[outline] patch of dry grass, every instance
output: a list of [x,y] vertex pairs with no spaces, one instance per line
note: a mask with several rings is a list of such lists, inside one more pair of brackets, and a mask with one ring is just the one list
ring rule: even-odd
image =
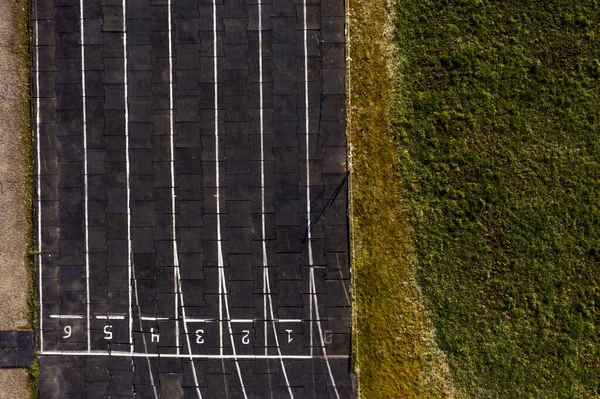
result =
[[435,347],[432,328],[427,321],[420,299],[420,293],[411,271],[410,244],[402,207],[402,194],[396,164],[396,149],[389,126],[390,104],[393,99],[393,61],[391,49],[390,18],[391,7],[383,0],[350,0],[350,52],[351,60],[349,74],[349,136],[352,147],[352,161],[354,172],[351,179],[352,201],[351,213],[354,275],[353,293],[355,301],[355,334],[354,347],[360,394],[362,398],[436,398],[453,396],[442,354]]

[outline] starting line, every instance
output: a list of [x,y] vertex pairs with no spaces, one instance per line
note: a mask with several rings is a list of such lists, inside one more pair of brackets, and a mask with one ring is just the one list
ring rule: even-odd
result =
[[327,359],[349,359],[351,355],[329,355],[325,356],[311,355],[228,355],[184,354],[168,354],[146,353],[119,351],[44,351],[37,354],[44,356],[104,356],[127,357],[173,358],[182,359],[223,359],[244,360],[278,359],[294,360]]

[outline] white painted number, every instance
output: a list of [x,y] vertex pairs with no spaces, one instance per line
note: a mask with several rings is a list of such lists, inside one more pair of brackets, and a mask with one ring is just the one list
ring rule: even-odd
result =
[[243,330],[244,335],[243,335],[242,339],[242,343],[245,345],[248,345],[250,343],[250,339],[249,337],[250,331],[248,330]]
[[286,342],[291,343],[293,339],[291,335],[291,334],[293,331],[294,330],[286,329],[286,331],[288,335],[288,341]]
[[105,335],[104,338],[106,340],[111,340],[113,336],[112,329],[112,325],[105,325],[103,330]]
[[205,330],[199,329],[195,332],[196,334],[196,343],[198,344],[202,344],[205,342],[204,339],[203,335]]
[[330,330],[325,330],[324,335],[324,340],[325,344],[331,344],[332,342],[332,331]]
[[154,330],[154,328],[151,328],[151,342],[156,342],[158,343],[160,338],[159,335],[159,333],[155,333]]
[[66,325],[64,328],[64,333],[66,334],[62,337],[65,339],[69,338],[71,336],[72,332],[72,327],[70,325]]

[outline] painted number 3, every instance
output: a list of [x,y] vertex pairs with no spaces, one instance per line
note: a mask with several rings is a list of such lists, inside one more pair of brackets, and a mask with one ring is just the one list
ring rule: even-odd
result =
[[205,330],[199,329],[195,332],[196,334],[196,343],[198,344],[202,344],[204,343],[204,339],[203,335]]

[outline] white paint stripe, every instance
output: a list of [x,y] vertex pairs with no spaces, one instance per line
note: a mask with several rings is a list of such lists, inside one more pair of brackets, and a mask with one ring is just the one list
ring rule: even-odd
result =
[[279,340],[274,319],[274,312],[273,307],[272,298],[270,294],[270,282],[267,278],[267,286],[269,293],[268,297],[269,301],[270,312],[272,321],[272,328],[277,350],[280,357],[280,362],[285,381],[287,389],[291,399],[294,399],[293,391],[292,391],[286,369],[283,359],[281,359],[282,354],[279,342]]
[[228,322],[228,327],[232,348],[234,362],[236,367],[242,390],[245,399],[248,399],[247,395],[238,360],[236,351],[236,347],[233,333],[231,323],[229,306],[228,301],[228,297],[225,276],[224,271],[222,274],[223,296],[225,303],[225,308],[227,316]]
[[[271,359],[276,360],[280,359],[291,360],[304,360],[319,359],[324,358],[321,356],[299,355],[270,355],[266,356],[262,355],[215,355],[199,354],[191,355],[156,353],[140,353],[136,352],[132,353],[127,351],[93,351],[89,352],[85,351],[41,351],[37,354],[45,356],[103,356],[126,357],[137,357],[166,358],[189,359],[228,359],[251,360],[267,360]],[[349,359],[350,355],[328,355],[327,359]]]
[[122,315],[96,315],[95,317],[96,319],[105,320],[124,320],[126,316]]
[[341,399],[340,398],[335,381],[327,355],[321,324],[317,299],[315,282],[314,275],[314,269],[311,269],[310,279],[312,285],[313,293],[315,304],[315,308],[317,323],[323,356],[325,358],[326,364],[331,381],[337,399]]
[[146,316],[144,317],[140,317],[141,320],[148,321],[160,321],[173,320],[173,319],[166,317],[150,317]]
[[300,319],[276,319],[273,321],[281,323],[300,323],[304,321]]
[[200,389],[195,365],[192,359],[192,348],[189,337],[186,314],[181,282],[181,276],[179,264],[176,230],[176,205],[175,182],[174,125],[174,118],[173,114],[174,110],[173,87],[173,61],[172,38],[172,7],[171,0],[168,0],[167,6],[168,12],[168,33],[169,65],[169,108],[170,130],[170,162],[171,184],[172,227],[172,244],[174,267],[174,285],[176,296],[174,305],[175,309],[175,317],[176,351],[178,356],[180,352],[179,310],[177,300],[178,297],[181,304],[184,330],[186,337],[186,341],[191,362],[194,381],[198,398],[202,399],[202,395]]
[[[265,202],[265,167],[264,162],[265,158],[264,153],[264,110],[263,87],[263,53],[262,30],[262,1],[258,0],[258,23],[259,45],[259,95],[260,143],[261,175],[261,214],[262,246],[264,298],[264,331],[265,355],[268,355],[267,300],[268,300],[273,331],[276,347],[280,357],[282,354],[274,320],[274,313],[270,287],[270,278],[268,270],[268,263],[266,241]],[[290,398],[294,398],[284,362],[281,359],[280,363]]]
[[88,199],[88,172],[87,129],[86,91],[85,64],[85,41],[84,18],[84,1],[80,0],[80,28],[81,70],[82,92],[82,107],[83,129],[83,151],[84,179],[84,218],[85,230],[84,234],[85,248],[85,269],[86,291],[86,307],[87,329],[87,350],[91,350],[90,308],[90,281],[89,246],[89,222]]
[[[146,334],[142,333],[142,340],[146,357],[150,380],[154,393],[155,399],[158,399],[158,395],[151,366],[150,357],[148,353]],[[141,308],[139,304],[138,290],[137,281],[135,278],[133,281],[134,287],[135,299],[138,310],[138,316],[140,316],[139,325],[140,331],[143,331],[141,312]],[[132,271],[133,275],[135,276],[135,271],[133,268]]]
[[222,252],[221,233],[220,222],[220,190],[219,186],[220,182],[219,153],[219,128],[218,95],[218,64],[217,60],[218,50],[217,46],[216,15],[216,2],[213,0],[213,65],[214,87],[214,129],[215,145],[216,195],[216,202],[217,230],[218,272],[219,283],[218,287],[219,303],[219,339],[220,355],[223,355],[223,310],[222,306],[223,298],[222,276],[223,272],[224,264]]
[[[327,356],[324,341],[318,306],[318,298],[316,294],[316,287],[314,279],[314,266],[312,249],[310,208],[311,204],[310,187],[310,162],[309,117],[308,62],[307,35],[307,11],[306,0],[303,0],[303,18],[304,62],[305,114],[306,176],[306,194],[307,224],[307,238],[309,258],[310,274],[309,280],[311,286],[309,290],[311,294],[310,307],[311,320],[313,316],[313,306],[315,314],[323,353],[326,363],[333,388],[337,398],[340,398]],[[311,354],[313,354],[313,322],[311,321],[310,326],[310,338]]]
[[82,319],[85,317],[81,315],[58,315],[54,314],[49,316],[51,317],[49,318],[56,319]]
[[264,350],[266,356],[268,353],[267,302],[267,298],[270,293],[266,290],[269,285],[267,281],[269,277],[268,270],[268,264],[266,244],[265,202],[265,187],[264,164],[264,120],[263,69],[262,32],[262,4],[260,0],[258,2],[258,23],[259,45],[259,110],[260,136],[261,184],[261,217],[262,239],[263,276],[263,283],[264,299],[263,303],[264,327],[263,325],[265,346]]
[[[197,394],[199,399],[202,399],[202,395],[199,386],[197,374],[195,366],[193,362],[194,356],[192,353],[192,347],[190,342],[189,333],[187,325],[186,312],[184,304],[184,297],[182,291],[179,297],[181,304],[183,323],[189,355],[186,357],[190,359],[192,367],[192,371]],[[177,280],[178,284],[181,280],[180,271],[177,267]],[[178,286],[178,290],[181,290],[181,286]],[[175,355],[180,356],[180,354],[178,353]]]
[[213,322],[217,320],[213,319],[206,319],[194,318],[190,318],[186,320],[188,323],[199,322],[204,322],[208,323],[209,322]]
[[35,65],[36,71],[35,75],[36,95],[36,143],[37,165],[37,214],[38,218],[37,228],[38,272],[39,296],[39,314],[40,336],[40,351],[44,351],[43,308],[43,294],[42,271],[42,232],[41,197],[41,152],[40,133],[41,117],[40,113],[39,62],[39,39],[38,16],[38,1],[36,0],[35,5]]
[[[168,44],[169,58],[169,112],[170,134],[170,163],[171,185],[172,230],[174,269],[173,283],[176,290],[176,294],[174,306],[175,320],[179,319],[178,298],[182,293],[177,289],[181,283],[177,280],[179,266],[176,239],[176,209],[175,200],[176,196],[175,192],[174,147],[174,119],[173,114],[174,110],[173,87],[173,66],[172,43],[172,27],[171,4],[171,0],[169,0],[167,5],[168,11],[168,34],[169,40]],[[180,350],[180,344],[179,321],[175,325],[176,345],[177,354]]]
[[252,323],[256,320],[252,319],[230,319],[232,320],[228,320],[232,323]]
[[127,217],[127,231],[128,263],[128,287],[129,321],[129,342],[132,354],[134,350],[133,343],[133,324],[132,301],[132,280],[134,277],[132,273],[132,254],[131,231],[131,209],[130,178],[129,138],[129,125],[128,102],[128,76],[127,71],[128,67],[127,50],[127,36],[126,13],[126,0],[122,0],[122,14],[123,42],[124,74],[125,128],[125,136],[126,176],[126,195]]
[[220,278],[219,285],[220,300],[219,301],[219,320],[220,338],[220,354],[223,355],[223,335],[222,326],[223,324],[222,305],[224,299],[225,309],[227,314],[228,326],[234,359],[244,398],[247,398],[245,387],[238,361],[236,355],[236,350],[234,338],[231,326],[231,320],[228,301],[222,246],[221,228],[220,199],[219,135],[218,87],[218,50],[216,0],[213,0],[213,63],[214,87],[215,149],[215,182],[217,199],[216,203],[217,225],[218,266]]

